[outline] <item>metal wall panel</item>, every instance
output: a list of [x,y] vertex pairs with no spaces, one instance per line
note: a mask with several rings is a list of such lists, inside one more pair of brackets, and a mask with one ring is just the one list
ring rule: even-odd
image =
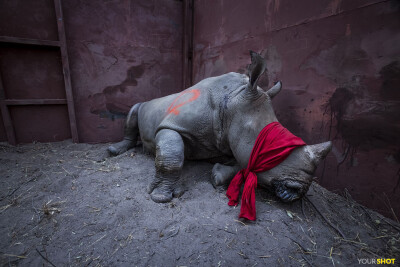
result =
[[182,2],[166,0],[162,1],[130,1],[126,0],[112,1],[85,1],[72,0],[63,2],[68,50],[70,58],[73,90],[76,101],[77,122],[81,141],[89,143],[119,141],[123,136],[123,124],[130,107],[136,103],[167,95],[182,90]]
[[0,36],[9,36],[33,39],[54,40],[58,40],[58,36],[55,11],[53,0],[36,0],[32,1],[28,0],[14,0],[10,1],[4,0],[0,2]]
[[[61,2],[65,19],[54,13],[54,8],[60,1],[34,1],[18,0],[16,1],[2,1],[0,5],[0,42],[13,44],[3,52],[0,60],[4,70],[3,76],[6,99],[49,99],[55,99],[47,103],[67,104],[60,100],[63,92],[57,89],[61,85],[58,72],[61,68],[53,63],[54,55],[48,56],[42,53],[40,48],[34,48],[32,44],[44,46],[52,51],[63,51],[63,42],[57,35],[57,23],[61,32],[64,28],[59,18],[64,22],[69,56],[59,58],[59,63],[70,60],[71,70],[63,68],[65,86],[67,87],[66,77],[71,74],[71,86],[74,97],[72,104],[68,94],[62,98],[67,98],[68,106],[76,105],[77,117],[77,128],[82,141],[90,143],[116,141],[122,138],[124,118],[133,104],[177,92],[183,89],[182,72],[182,35],[183,5],[182,1],[131,1],[127,0],[109,1],[84,1],[74,0]],[[31,75],[25,75],[15,81],[16,77],[27,71],[34,64],[36,69]],[[6,104],[14,103],[13,100],[6,100]],[[29,38],[31,39],[19,39],[14,37]],[[20,50],[18,43],[24,46]],[[31,101],[30,104],[38,104]]]
[[[0,1],[0,105],[5,130],[8,142],[12,144],[35,141],[56,141],[71,137],[74,142],[78,142],[78,135],[76,127],[73,97],[71,87],[70,75],[64,28],[64,22],[60,0],[47,1],[33,1],[20,0],[16,1]],[[49,118],[58,118],[54,124],[51,119],[46,121],[43,110],[51,111]],[[65,105],[57,108],[40,108],[36,105]],[[68,113],[66,121],[64,111],[66,106]],[[65,127],[60,125],[69,125],[69,129]],[[41,116],[42,120],[34,119]],[[60,126],[54,129],[54,125]],[[39,112],[33,114],[29,112]]]
[[61,57],[59,50],[54,48],[47,48],[8,44],[0,44],[0,67],[2,74],[3,84],[6,98],[11,99],[41,99],[45,98],[64,99],[66,98],[62,71],[62,67],[60,63]]
[[20,105],[22,106],[11,106],[9,110],[15,131],[17,143],[30,143],[35,141],[40,142],[53,142],[60,141],[71,138],[71,134],[70,130],[68,112],[66,105],[36,105],[32,106],[30,105],[26,106]]

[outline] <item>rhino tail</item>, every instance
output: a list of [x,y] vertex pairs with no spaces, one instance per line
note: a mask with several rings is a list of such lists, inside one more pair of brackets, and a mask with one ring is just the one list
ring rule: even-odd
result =
[[[132,135],[131,131],[130,130],[138,129],[138,112],[140,107],[142,103],[137,103],[131,108],[127,116],[125,124],[125,135]],[[128,129],[128,133],[127,131]]]
[[142,103],[136,103],[130,110],[127,116],[124,129],[124,136],[123,140],[115,144],[111,145],[108,149],[111,155],[115,156],[123,153],[128,150],[132,148],[136,145],[139,135],[138,118],[138,114],[139,108]]

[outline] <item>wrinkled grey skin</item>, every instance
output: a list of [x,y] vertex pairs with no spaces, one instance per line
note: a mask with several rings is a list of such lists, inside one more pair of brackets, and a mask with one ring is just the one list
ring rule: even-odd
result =
[[[139,135],[145,149],[155,154],[156,176],[147,189],[154,202],[167,202],[183,193],[178,183],[183,165],[184,159],[195,160],[209,160],[213,162],[217,162],[212,171],[212,184],[217,186],[229,183],[238,170],[246,167],[255,141],[260,131],[268,124],[277,120],[270,100],[281,91],[281,81],[265,92],[257,85],[258,78],[265,70],[265,61],[258,53],[251,52],[252,62],[249,67],[249,76],[233,72],[219,76],[205,79],[182,92],[134,105],[128,115],[126,123],[124,140],[109,147],[111,155],[118,155],[135,146]],[[319,144],[303,146],[295,149],[288,158],[279,165],[269,171],[258,173],[258,185],[272,189],[279,198],[286,202],[301,198],[307,191],[312,182],[313,175],[319,162],[327,155],[331,148],[331,141]]]

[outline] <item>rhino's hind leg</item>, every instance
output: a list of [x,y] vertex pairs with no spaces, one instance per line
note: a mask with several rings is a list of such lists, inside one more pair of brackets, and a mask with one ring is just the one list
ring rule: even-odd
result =
[[226,185],[232,180],[235,175],[240,169],[239,165],[229,166],[224,165],[217,163],[213,167],[212,171],[211,182],[214,187]]
[[138,122],[138,111],[141,103],[138,103],[133,106],[128,114],[125,124],[124,132],[124,136],[123,140],[115,144],[111,145],[108,149],[111,155],[115,156],[123,153],[132,148],[136,145],[138,138],[139,133]]
[[158,132],[155,139],[156,143],[156,156],[155,160],[156,174],[154,179],[149,186],[148,191],[153,201],[160,203],[168,202],[171,201],[173,197],[178,197],[184,192],[177,183],[180,177],[184,161],[184,144],[181,135],[175,131],[167,129],[163,129]]

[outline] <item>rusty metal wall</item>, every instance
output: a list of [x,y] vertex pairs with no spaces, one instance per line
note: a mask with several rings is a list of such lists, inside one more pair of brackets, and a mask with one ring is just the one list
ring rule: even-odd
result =
[[[70,0],[62,2],[69,60],[77,123],[80,141],[91,143],[117,141],[121,139],[123,134],[123,123],[126,115],[133,104],[177,92],[182,90],[182,38],[183,2],[174,0],[131,0],[97,1]],[[46,98],[65,99],[61,60],[61,56],[58,48],[54,48],[2,43],[0,47],[0,67],[7,99],[42,99]],[[58,41],[57,24],[53,0],[33,0],[0,1],[0,36],[5,36]],[[10,113],[18,143],[37,141],[55,141],[71,138],[68,117],[65,117],[66,106],[53,106],[51,110],[47,107],[37,105],[12,107]],[[7,141],[3,121],[0,130],[0,141]],[[32,111],[42,115],[43,119],[31,120]],[[46,110],[60,116],[44,116]]]
[[324,186],[340,193],[346,188],[356,200],[388,216],[392,216],[391,208],[400,216],[400,22],[399,2],[378,0],[358,1],[350,0],[298,1],[282,0],[226,1],[222,0],[214,1],[200,0],[195,2],[194,26],[194,83],[204,78],[232,71],[245,72],[249,60],[248,49],[259,51],[266,57],[269,71],[260,83],[265,89],[277,80],[283,80],[283,91],[272,101],[279,120],[291,131],[309,143],[315,143],[334,139],[333,151],[318,171],[319,182]]
[[70,62],[72,85],[75,100],[78,131],[81,142],[107,142],[121,140],[123,133],[123,125],[125,117],[131,106],[136,103],[167,95],[182,90],[182,2],[170,0],[154,1],[132,0],[94,1],[68,0],[63,2],[66,33]]
[[60,61],[60,52],[56,49],[50,48],[33,47],[11,44],[4,44],[0,46],[0,63],[5,91],[7,99],[24,99],[65,98],[65,93],[63,81],[62,68]]
[[40,0],[30,1],[22,0],[6,1],[2,0],[0,3],[0,36],[8,36],[26,38],[48,40],[58,40],[57,26],[56,21],[56,16],[55,14],[53,0]]
[[[54,47],[39,46],[1,42],[0,47],[0,73],[6,99],[18,100],[35,99],[61,99],[65,98],[64,82],[60,50]],[[13,1],[0,1],[0,36],[58,41],[57,22],[53,0],[40,0],[34,1],[17,0]],[[66,105],[19,105],[8,107],[16,137],[17,143],[26,143],[34,141],[44,142],[65,140],[71,137],[67,107]],[[2,117],[0,129],[0,141],[7,141]]]

